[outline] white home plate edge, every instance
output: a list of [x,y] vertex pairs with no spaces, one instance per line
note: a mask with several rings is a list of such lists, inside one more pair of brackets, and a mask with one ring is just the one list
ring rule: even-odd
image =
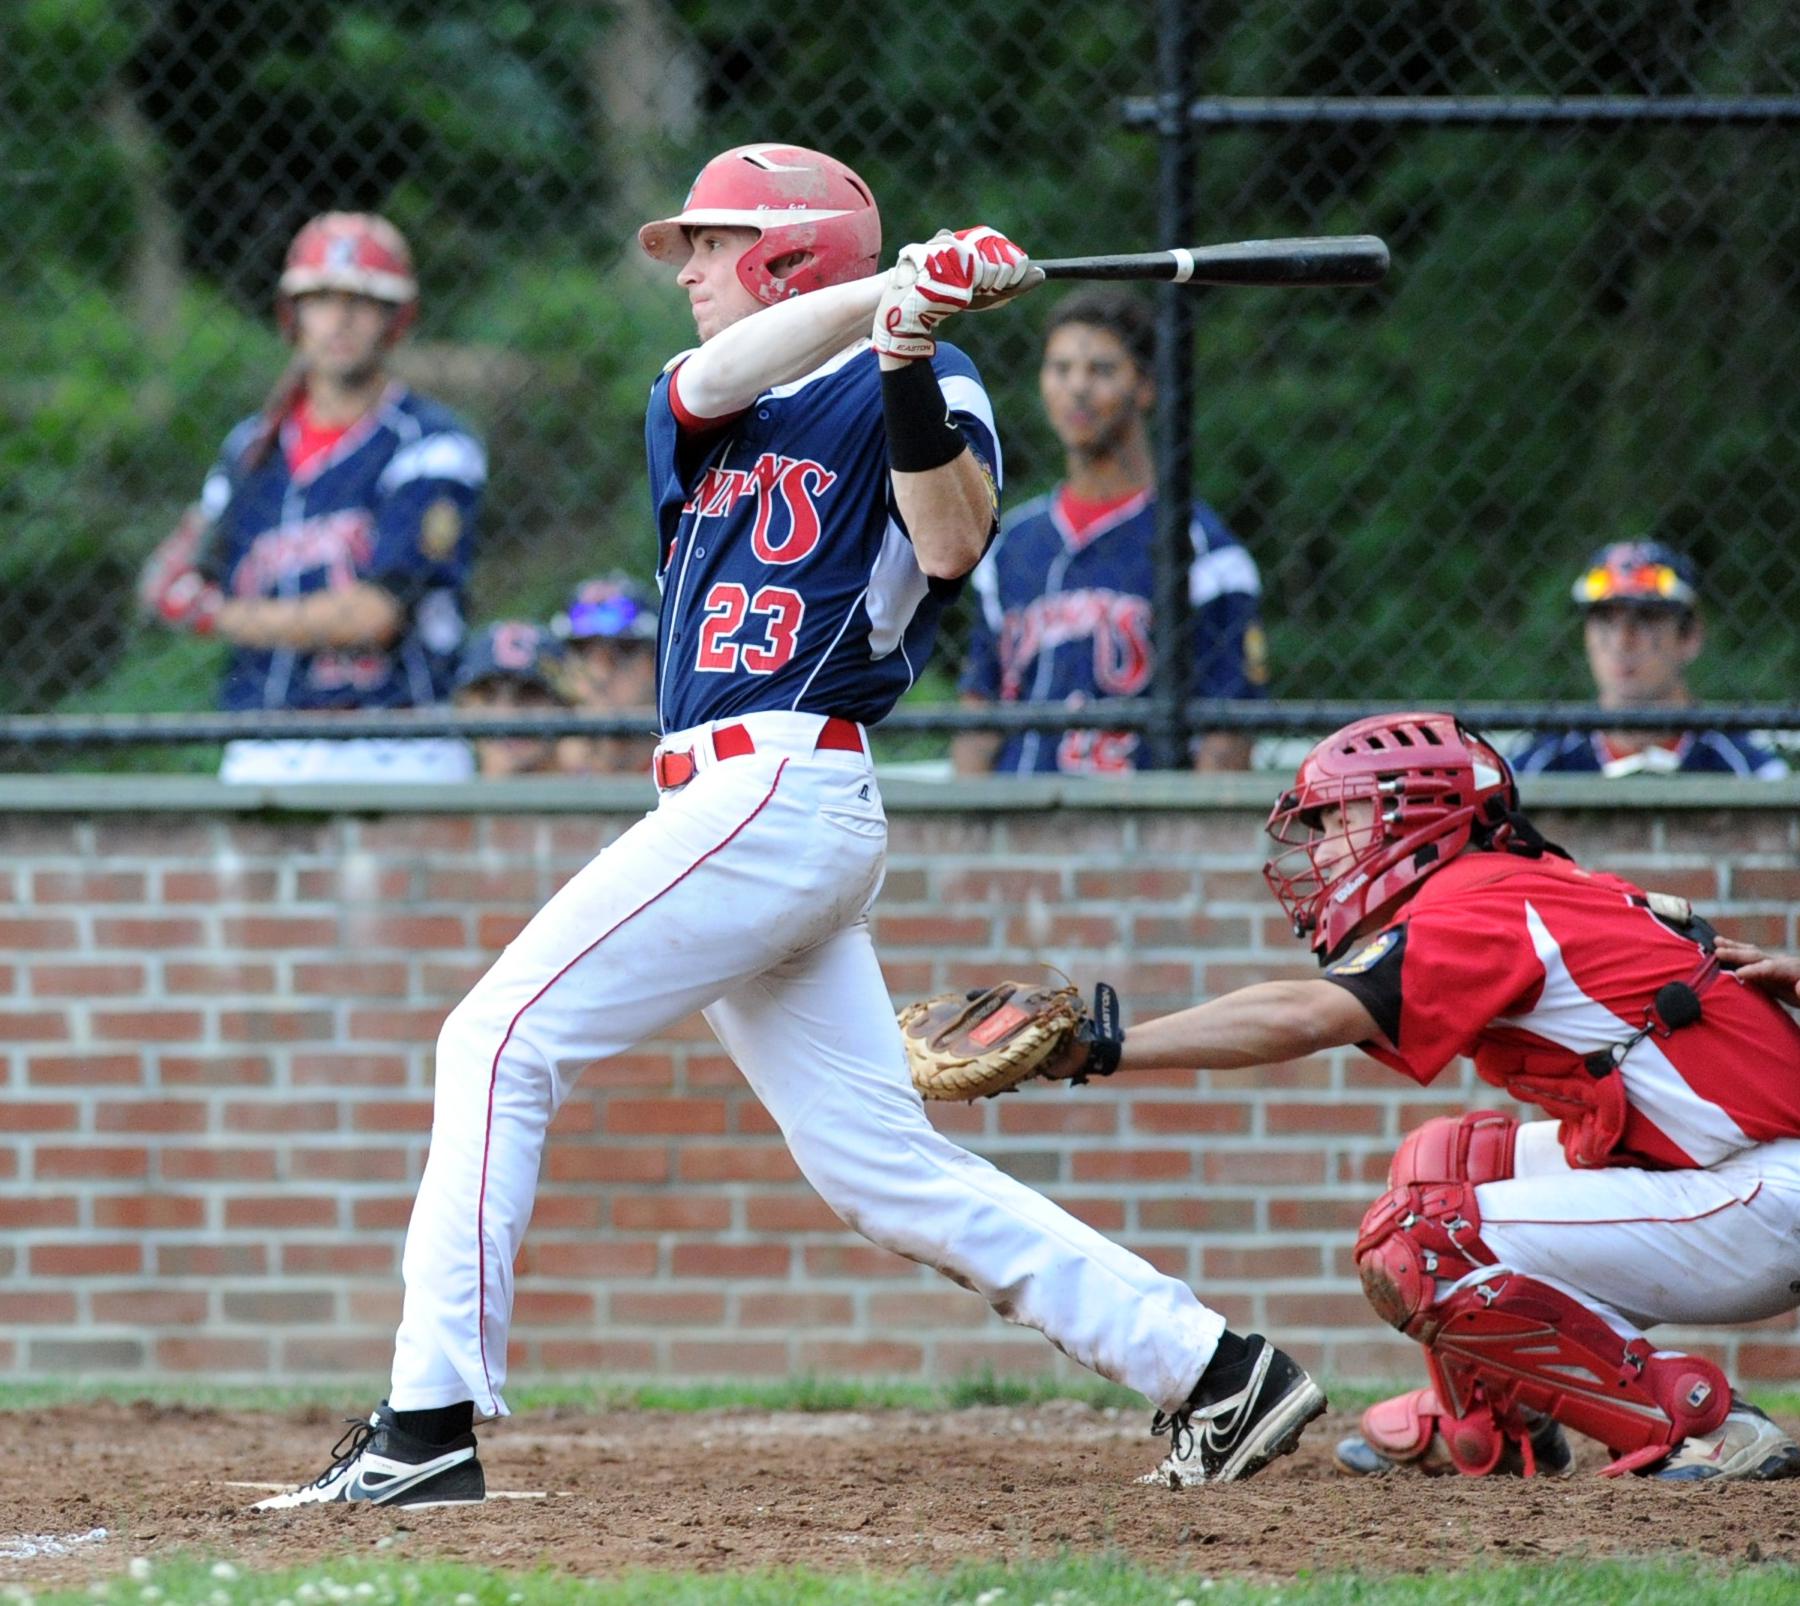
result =
[[[487,1500],[536,1500],[550,1498],[551,1491],[514,1491],[489,1489],[486,1495]],[[283,1483],[225,1480],[224,1487],[263,1492],[283,1492],[295,1486]]]
[[23,1534],[0,1537],[0,1560],[11,1561],[27,1560],[42,1556],[60,1556],[69,1554],[78,1547],[104,1542],[109,1536],[107,1528],[99,1527],[85,1532],[60,1535],[46,1534]]

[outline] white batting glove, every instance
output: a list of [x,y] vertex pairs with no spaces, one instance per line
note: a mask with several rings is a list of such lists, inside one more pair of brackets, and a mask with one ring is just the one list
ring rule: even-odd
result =
[[978,275],[978,254],[947,231],[941,231],[928,242],[902,247],[873,320],[871,339],[877,354],[909,360],[929,359],[936,351],[935,329],[942,321],[971,306]]

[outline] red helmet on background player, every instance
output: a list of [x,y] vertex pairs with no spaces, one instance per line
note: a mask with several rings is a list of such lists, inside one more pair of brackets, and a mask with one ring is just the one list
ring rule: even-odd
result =
[[351,292],[393,305],[397,309],[389,330],[388,342],[399,340],[416,316],[418,289],[411,253],[404,237],[390,221],[376,214],[332,212],[315,217],[300,229],[289,248],[279,282],[276,303],[277,317],[283,334],[291,339],[294,331],[293,298],[311,292],[330,290]]
[[[1296,936],[1308,936],[1322,963],[1337,957],[1364,921],[1387,912],[1407,891],[1475,839],[1486,847],[1503,843],[1518,808],[1517,788],[1508,763],[1492,745],[1448,714],[1424,712],[1372,716],[1346,726],[1317,744],[1301,763],[1293,786],[1277,800],[1265,829],[1284,848],[1264,866],[1265,880],[1292,920]],[[1342,835],[1323,833],[1323,812],[1333,807],[1343,811]],[[1371,818],[1352,823],[1347,803],[1367,801]]]
[[[757,300],[770,305],[799,294],[874,274],[877,270],[881,238],[879,212],[869,188],[851,168],[822,153],[794,145],[767,143],[735,147],[710,160],[699,173],[678,215],[645,224],[637,233],[641,248],[654,259],[680,268],[692,254],[685,230],[707,226],[755,229],[761,237],[738,262],[738,278]],[[778,278],[769,264],[798,253],[805,259]]]

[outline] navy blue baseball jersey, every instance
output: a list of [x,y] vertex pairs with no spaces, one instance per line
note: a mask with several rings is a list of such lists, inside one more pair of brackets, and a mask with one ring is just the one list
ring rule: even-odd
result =
[[[1154,671],[1153,624],[1155,497],[1146,489],[1077,530],[1060,488],[1017,509],[972,577],[978,608],[961,688],[990,701],[1064,701],[1073,706],[1148,694]],[[1259,613],[1260,580],[1255,563],[1212,508],[1196,501],[1191,527],[1192,695],[1252,699],[1266,695],[1266,658]],[[1148,746],[1135,732],[1074,730],[1010,735],[994,767],[1000,772],[1103,772],[1145,767],[1151,760]]]
[[328,451],[290,470],[287,447],[294,423],[285,424],[281,445],[233,491],[235,469],[259,422],[250,418],[234,428],[205,484],[201,501],[209,518],[220,519],[218,555],[209,566],[233,599],[293,598],[368,581],[390,592],[406,613],[402,635],[387,649],[273,650],[234,646],[222,682],[221,707],[229,711],[274,708],[305,710],[423,706],[445,699],[464,632],[462,599],[474,550],[474,523],[487,472],[483,447],[452,413],[396,385]]
[[[878,360],[863,341],[799,380],[767,390],[745,411],[707,434],[682,429],[671,399],[671,379],[683,358],[675,359],[653,387],[645,426],[652,502],[659,539],[658,715],[665,733],[752,711],[787,710],[828,714],[870,724],[882,719],[916,678],[929,656],[942,613],[963,582],[928,578],[918,566],[892,494]],[[991,406],[973,362],[941,340],[932,364],[952,413],[998,494],[1001,465]]]
[[1674,744],[1653,746],[1636,753],[1614,753],[1602,732],[1543,733],[1523,747],[1513,762],[1516,773],[1595,773],[1618,776],[1640,773],[1714,773],[1773,780],[1788,775],[1789,767],[1781,757],[1744,734],[1708,730],[1684,733]]

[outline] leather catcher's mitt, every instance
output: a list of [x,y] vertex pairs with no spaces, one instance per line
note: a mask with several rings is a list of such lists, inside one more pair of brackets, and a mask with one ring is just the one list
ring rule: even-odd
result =
[[925,1099],[970,1101],[1007,1092],[1060,1062],[1069,1043],[1086,1043],[1089,1054],[1068,1079],[1079,1084],[1092,1075],[1110,1075],[1118,1066],[1123,1039],[1114,988],[1098,983],[1091,1011],[1072,985],[1053,986],[1008,980],[985,989],[941,994],[906,1006],[898,1015],[913,1084]]

